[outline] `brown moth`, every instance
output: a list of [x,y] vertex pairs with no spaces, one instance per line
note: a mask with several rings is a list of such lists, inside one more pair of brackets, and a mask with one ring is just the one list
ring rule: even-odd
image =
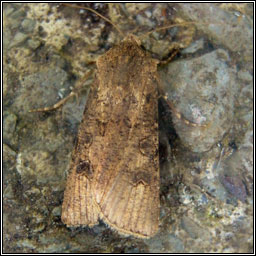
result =
[[[77,142],[73,152],[69,175],[67,181],[62,208],[62,221],[68,226],[79,226],[83,225],[94,226],[100,218],[112,228],[122,234],[145,238],[151,237],[157,233],[159,224],[159,212],[160,208],[159,189],[160,182],[159,171],[159,163],[158,112],[159,86],[157,72],[158,60],[154,59],[140,47],[140,40],[135,36],[130,34],[120,43],[98,58],[96,79],[90,90],[82,121],[79,128]],[[64,4],[71,7],[80,8],[93,12],[114,26],[119,33],[123,35],[119,28],[108,19],[90,8]],[[180,119],[184,119],[185,123],[193,126],[197,125],[185,120],[171,103],[167,102],[174,115]],[[66,101],[68,97],[59,104],[46,110],[55,109]],[[181,26],[193,24],[193,22],[186,22]],[[177,25],[171,25],[162,28],[173,27]]]
[[62,207],[62,221],[69,226],[92,225],[97,224],[99,217],[112,228],[123,234],[132,235],[143,238],[148,238],[152,236],[158,231],[159,219],[159,167],[158,144],[158,115],[157,60],[151,58],[146,52],[141,49],[139,40],[134,35],[129,35],[118,45],[112,48],[97,60],[97,69],[96,80],[90,91],[82,122],[79,128],[77,143],[74,149]]

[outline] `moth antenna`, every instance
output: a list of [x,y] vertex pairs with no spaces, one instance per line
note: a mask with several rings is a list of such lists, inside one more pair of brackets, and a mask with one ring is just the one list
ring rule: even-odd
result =
[[95,14],[101,18],[103,19],[114,27],[122,36],[123,37],[125,37],[124,33],[120,30],[116,24],[115,24],[109,19],[102,15],[96,11],[88,7],[80,6],[67,3],[62,3],[62,5],[75,8],[79,9],[83,9],[91,12]]
[[173,27],[177,27],[188,26],[195,24],[203,24],[208,25],[211,23],[195,22],[182,22],[184,23],[177,24],[165,25],[167,26],[160,27],[153,30],[145,33],[140,36],[143,39],[148,36],[152,33],[154,32],[163,30],[168,29]]

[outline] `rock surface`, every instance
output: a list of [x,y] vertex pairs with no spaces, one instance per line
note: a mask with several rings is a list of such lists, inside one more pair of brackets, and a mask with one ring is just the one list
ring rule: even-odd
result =
[[140,35],[157,27],[165,26],[172,23],[195,22],[195,25],[173,27],[153,32],[141,40],[143,45],[156,59],[167,59],[171,50],[180,49],[173,61],[158,69],[167,98],[183,118],[199,125],[193,128],[173,114],[166,103],[160,108],[161,148],[161,210],[159,231],[157,235],[147,240],[121,236],[102,223],[92,228],[84,227],[73,229],[67,228],[60,219],[65,181],[75,137],[82,115],[89,88],[93,81],[93,75],[87,79],[77,98],[71,99],[59,110],[43,113],[29,113],[31,109],[50,106],[67,95],[72,87],[88,72],[95,69],[94,61],[108,49],[120,41],[121,37],[113,27],[92,13],[54,3],[4,3],[3,58],[4,63],[3,90],[3,253],[249,253],[253,252],[253,64],[253,19],[252,4],[213,3],[209,4],[171,3],[112,4],[98,3],[88,5],[109,18],[126,34],[130,32]]

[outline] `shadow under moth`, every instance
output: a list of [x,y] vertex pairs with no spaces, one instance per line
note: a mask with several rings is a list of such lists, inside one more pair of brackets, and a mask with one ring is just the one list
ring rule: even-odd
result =
[[141,49],[139,40],[134,35],[128,35],[119,45],[115,46],[98,58],[96,80],[90,90],[82,121],[79,128],[77,142],[73,152],[69,175],[67,181],[62,208],[62,221],[68,226],[76,226],[85,225],[92,226],[98,223],[99,218],[121,234],[131,235],[142,238],[148,238],[154,235],[158,230],[160,201],[159,196],[158,111],[157,66],[158,60],[152,59],[146,52]]

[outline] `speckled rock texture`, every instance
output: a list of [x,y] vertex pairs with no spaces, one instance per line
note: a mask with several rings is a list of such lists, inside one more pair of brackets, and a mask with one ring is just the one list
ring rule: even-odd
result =
[[[101,222],[93,228],[84,227],[69,229],[60,221],[61,207],[69,164],[78,126],[81,120],[89,89],[94,77],[95,60],[123,38],[111,25],[91,12],[54,3],[3,3],[3,10],[3,166],[3,253],[253,253],[253,40],[253,4],[243,3],[137,3],[107,4],[101,3],[81,4],[96,10],[116,24],[125,34],[133,33],[140,37],[143,46],[155,59],[166,60],[178,48],[178,52],[171,62],[159,66],[159,81],[166,100],[159,99],[161,194],[160,226],[157,235],[147,240],[121,236]],[[82,90],[57,110],[43,113],[28,112],[32,109],[51,106],[67,95],[88,72],[93,73],[83,83]],[[157,27],[167,26],[174,23],[181,25],[148,33]],[[178,118],[168,106],[169,101],[182,118]],[[187,121],[193,122],[197,126],[190,126]]]

